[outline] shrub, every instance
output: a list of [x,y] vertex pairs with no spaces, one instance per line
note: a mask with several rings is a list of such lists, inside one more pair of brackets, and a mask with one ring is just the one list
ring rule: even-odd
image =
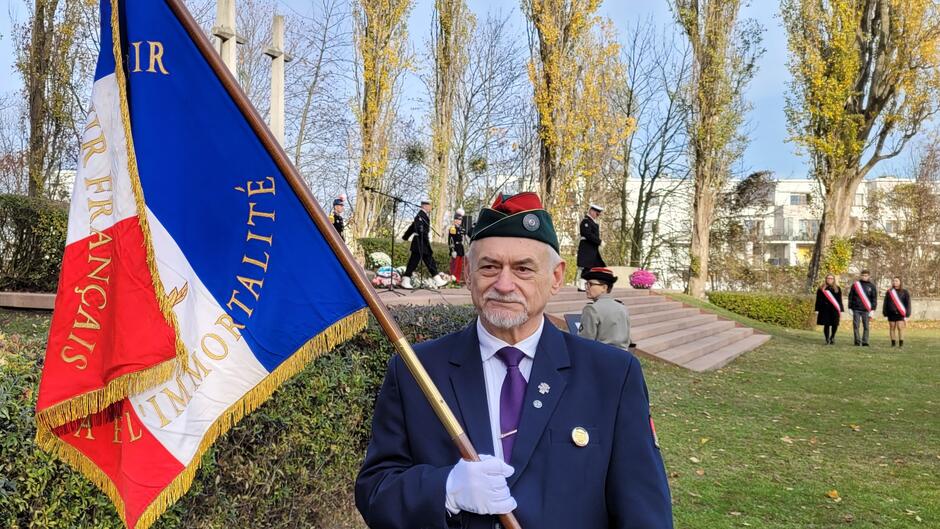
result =
[[813,324],[814,306],[814,298],[807,296],[770,293],[736,292],[709,292],[707,296],[709,301],[715,305],[758,321],[798,329],[811,328]]
[[66,204],[38,198],[33,198],[17,195],[0,195],[0,290],[47,292],[55,292],[67,233],[68,208]]
[[[270,400],[219,439],[206,455],[190,491],[156,523],[155,528],[224,527],[279,528],[291,527],[338,528],[363,526],[352,504],[351,491],[369,439],[373,404],[393,349],[373,321],[367,330],[331,352],[320,356],[303,372],[281,387]],[[35,447],[33,414],[44,346],[43,339],[13,336],[0,340],[0,527],[16,529],[31,527],[57,528],[123,528],[109,500],[80,474]],[[416,343],[464,328],[473,316],[473,309],[465,306],[401,307],[393,311],[404,332]],[[48,323],[36,333],[45,335]]]
[[654,273],[644,269],[637,269],[629,277],[629,282],[632,287],[638,289],[650,289],[655,283],[657,279],[656,275]]
[[[358,241],[364,255],[368,256],[376,252],[381,252],[391,256],[391,242],[389,238],[361,238]],[[448,273],[449,269],[450,257],[450,252],[447,244],[443,243],[431,242],[434,260],[440,272]],[[393,266],[397,267],[406,265],[410,254],[410,242],[401,240],[401,233],[397,233],[395,242]],[[427,272],[422,263],[418,269],[422,273]]]

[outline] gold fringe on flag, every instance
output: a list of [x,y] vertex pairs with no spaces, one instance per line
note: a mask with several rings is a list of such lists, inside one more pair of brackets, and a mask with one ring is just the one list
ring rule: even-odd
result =
[[[222,413],[208,429],[191,461],[175,479],[159,494],[141,515],[134,529],[147,529],[174,503],[188,491],[201,464],[203,455],[213,443],[242,419],[270,398],[280,385],[303,370],[311,361],[362,331],[368,323],[369,309],[363,308],[343,318],[321,332],[306,343],[258,384]],[[111,499],[127,526],[124,504],[113,482],[90,460],[81,452],[62,440],[51,431],[40,427],[37,432],[37,444],[45,450],[61,458],[87,477]]]
[[73,446],[63,441],[50,429],[38,423],[35,441],[40,448],[58,458],[77,470],[107,495],[114,505],[121,520],[127,527],[127,521],[125,517],[125,505],[116,487],[107,474],[84,454]]
[[178,361],[176,357],[144,370],[126,374],[113,379],[103,388],[87,392],[55,404],[42,410],[37,410],[35,418],[37,425],[50,429],[75,421],[79,420],[102,411],[112,404],[130,395],[144,391],[169,380],[178,368]]

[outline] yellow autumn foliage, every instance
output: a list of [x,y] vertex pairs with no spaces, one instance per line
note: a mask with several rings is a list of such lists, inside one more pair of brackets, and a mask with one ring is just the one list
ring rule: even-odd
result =
[[407,50],[407,16],[412,6],[412,0],[353,0],[354,41],[359,69],[359,100],[354,112],[360,125],[361,139],[361,158],[357,190],[357,199],[350,227],[356,239],[369,233],[375,221],[382,202],[363,189],[367,187],[381,187],[387,169],[391,128],[395,119],[394,88],[401,74],[412,65]]
[[632,119],[613,110],[610,97],[616,86],[625,81],[626,73],[620,58],[620,49],[612,22],[596,15],[601,0],[523,0],[523,9],[537,35],[528,69],[529,77],[534,89],[534,100],[539,116],[539,129],[542,152],[540,183],[546,206],[558,219],[562,219],[583,204],[585,191],[593,188],[600,171],[612,157],[620,142],[629,135],[634,126]]

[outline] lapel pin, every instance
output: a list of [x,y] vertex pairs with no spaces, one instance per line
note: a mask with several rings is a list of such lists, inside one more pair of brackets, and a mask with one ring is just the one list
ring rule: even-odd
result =
[[533,406],[537,409],[539,409],[541,408],[543,404],[541,400],[534,400],[533,402]]
[[588,431],[581,427],[575,427],[572,431],[571,436],[572,440],[576,446],[580,447],[584,447],[588,445],[589,441],[589,436]]
[[543,382],[539,384],[538,389],[539,393],[543,395],[548,394],[550,390],[550,388],[549,384]]

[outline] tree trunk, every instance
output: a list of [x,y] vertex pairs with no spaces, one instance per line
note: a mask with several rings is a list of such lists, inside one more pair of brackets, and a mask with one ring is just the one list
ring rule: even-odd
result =
[[822,269],[826,252],[833,237],[847,237],[853,234],[856,228],[852,223],[851,210],[858,185],[862,181],[859,175],[847,178],[839,178],[835,180],[838,184],[827,190],[824,199],[824,207],[820,226],[807,272],[805,289],[810,292],[814,290],[819,281],[820,272],[829,272]]
[[696,182],[695,199],[693,203],[693,214],[692,237],[690,247],[689,281],[686,293],[697,298],[704,298],[707,278],[710,236],[710,229],[713,215],[715,200],[715,192]]
[[29,132],[28,169],[29,175],[28,196],[33,197],[41,197],[45,189],[46,173],[47,138],[44,133],[44,127],[48,110],[46,90],[51,41],[51,32],[54,22],[57,0],[36,0],[33,19],[31,26],[27,88],[26,86],[29,109]]
[[548,199],[554,188],[555,170],[553,157],[554,152],[543,137],[540,141],[540,165],[539,169],[540,185],[541,194],[544,201],[548,203]]

